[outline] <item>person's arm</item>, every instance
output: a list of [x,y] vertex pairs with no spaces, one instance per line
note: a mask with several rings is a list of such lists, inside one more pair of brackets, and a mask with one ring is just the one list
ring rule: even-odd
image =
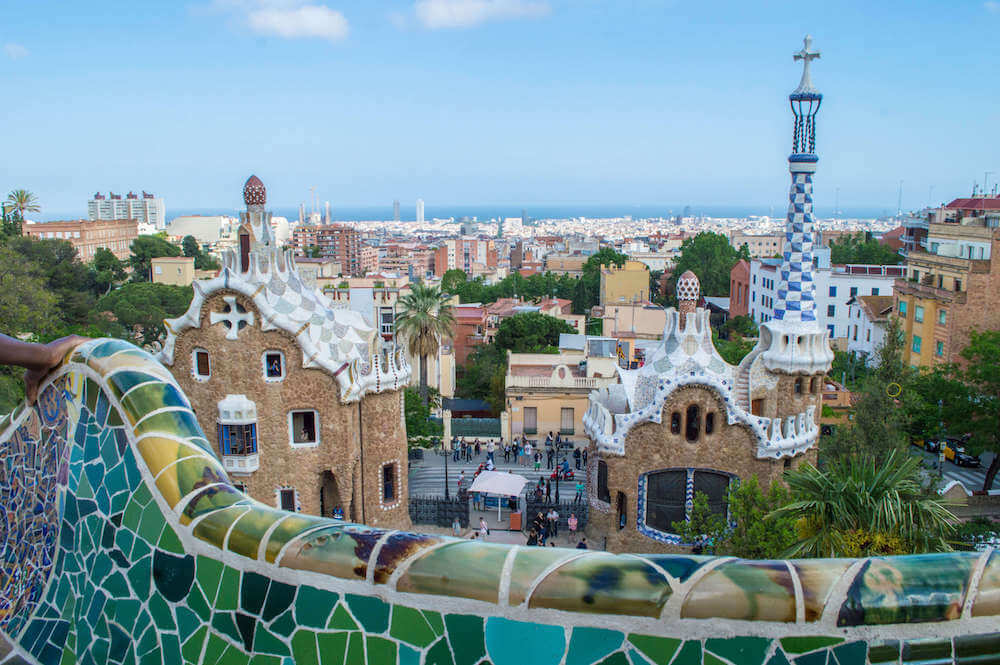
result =
[[0,364],[21,366],[28,370],[24,376],[26,397],[29,404],[33,404],[37,397],[38,387],[49,371],[58,366],[69,351],[88,339],[84,337],[73,335],[61,338],[47,344],[24,342],[0,333]]

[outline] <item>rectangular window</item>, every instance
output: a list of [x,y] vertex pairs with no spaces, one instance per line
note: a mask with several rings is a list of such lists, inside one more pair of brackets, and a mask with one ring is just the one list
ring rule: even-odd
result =
[[295,489],[282,489],[280,492],[280,506],[282,510],[294,512],[296,511]]
[[956,278],[955,280],[954,278],[954,291],[959,293],[962,289],[962,284],[961,280]]
[[396,479],[395,464],[387,464],[382,467],[382,499],[383,503],[388,503],[396,500]]
[[835,317],[836,311],[836,306],[834,305],[828,305],[827,312],[827,316],[830,317]]
[[850,296],[853,297],[857,295],[858,293],[858,287],[854,286],[855,287],[850,287]]
[[210,364],[208,351],[199,350],[195,352],[195,364],[196,374],[200,377],[210,377]]
[[920,353],[921,351],[922,341],[921,336],[913,335],[911,348],[913,353]]
[[947,310],[938,310],[938,324],[942,325],[946,325],[947,321]]
[[872,287],[871,291],[871,295],[879,295],[879,292],[881,290],[877,287]]
[[537,407],[525,407],[523,414],[523,429],[525,434],[537,434]]
[[282,378],[284,373],[283,360],[283,354],[279,352],[267,352],[264,357],[265,373],[265,378],[270,379],[278,379]]
[[837,287],[835,286],[830,286],[829,289],[829,297],[836,297],[837,293]]
[[389,336],[393,335],[394,327],[394,313],[392,308],[382,308],[380,312],[380,333],[385,336]]
[[944,355],[944,345],[943,341],[937,341],[936,344],[936,355],[940,357]]
[[898,304],[898,314],[905,318],[907,315],[907,302],[901,300]]
[[289,412],[290,441],[292,446],[309,446],[318,444],[317,412],[312,410],[303,410]]
[[610,494],[608,486],[608,470],[606,462],[602,460],[598,460],[597,487],[597,495],[598,499],[606,503],[610,503]]
[[571,435],[575,433],[574,414],[574,409],[565,407],[561,409],[560,434]]
[[870,342],[871,340],[871,329],[868,329],[866,332],[866,342]]
[[835,326],[832,324],[828,324],[827,328],[828,328],[829,335],[831,339],[835,338]]
[[220,447],[223,455],[249,455],[257,453],[257,439],[256,424],[219,424],[219,437]]
[[924,307],[920,305],[915,305],[914,310],[914,321],[918,323],[922,323],[924,319]]
[[751,295],[752,297],[752,302],[756,302],[756,291],[753,291]]
[[648,474],[646,482],[645,521],[649,527],[668,533],[676,533],[672,525],[676,522],[683,522],[686,518],[687,484],[687,470],[670,470]]

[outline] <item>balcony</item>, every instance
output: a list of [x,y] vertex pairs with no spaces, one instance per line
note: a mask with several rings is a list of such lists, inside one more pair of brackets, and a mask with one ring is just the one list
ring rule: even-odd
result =
[[251,473],[259,470],[259,452],[245,455],[223,455],[222,458],[224,467],[227,471],[235,473]]
[[937,300],[946,303],[952,303],[965,304],[968,295],[964,292],[957,292],[929,285],[901,279],[897,279],[894,284],[895,294],[902,296],[909,295],[921,298],[925,298]]
[[507,374],[506,379],[506,387],[546,389],[572,389],[591,390],[609,385],[616,382],[618,378],[600,378],[572,377],[561,379],[543,376],[524,376]]

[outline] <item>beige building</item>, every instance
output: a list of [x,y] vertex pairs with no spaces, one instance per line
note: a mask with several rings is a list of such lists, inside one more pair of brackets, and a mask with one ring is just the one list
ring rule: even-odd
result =
[[558,253],[550,253],[545,256],[543,260],[543,272],[551,272],[555,274],[564,274],[579,277],[583,275],[583,266],[590,257],[579,253],[570,254]]
[[508,353],[508,372],[505,378],[506,420],[507,431],[501,433],[507,440],[524,436],[530,439],[544,439],[549,432],[558,433],[574,442],[579,447],[586,447],[586,441],[582,419],[587,410],[590,391],[617,383],[617,340],[581,335],[561,335],[559,354],[528,354]]
[[152,271],[152,282],[181,286],[189,286],[196,278],[194,265],[195,257],[178,257],[159,257],[151,259]]
[[92,260],[97,249],[104,248],[109,250],[118,258],[124,260],[129,257],[131,244],[138,236],[138,222],[133,219],[117,219],[92,221],[84,220],[58,221],[22,225],[22,235],[43,239],[61,239],[69,241],[77,250],[81,261],[86,262]]
[[238,251],[223,255],[223,269],[217,278],[194,283],[194,297],[185,315],[165,322],[169,333],[160,356],[190,400],[204,434],[236,484],[254,499],[283,509],[330,516],[339,506],[348,520],[389,528],[409,527],[407,496],[407,447],[401,388],[410,380],[410,369],[403,354],[387,346],[377,350],[375,332],[358,313],[336,308],[320,292],[302,283],[291,252],[274,247],[263,184],[254,176],[243,187],[247,210],[241,217]]
[[650,301],[650,270],[643,262],[627,260],[621,268],[614,265],[602,267],[600,278],[600,297],[599,304],[605,306],[612,303],[640,303]]
[[662,337],[666,320],[666,313],[665,308],[648,303],[608,304],[603,308],[602,321],[602,334],[606,337],[612,337],[616,338],[623,336],[640,339],[658,339]]
[[781,255],[785,238],[784,233],[753,235],[740,232],[734,232],[730,238],[730,243],[737,251],[745,244],[747,245],[751,258],[771,258]]

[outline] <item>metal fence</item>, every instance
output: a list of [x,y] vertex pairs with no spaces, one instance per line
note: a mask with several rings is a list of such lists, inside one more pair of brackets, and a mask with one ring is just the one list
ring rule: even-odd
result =
[[452,436],[461,436],[499,437],[501,434],[500,418],[456,418],[451,420],[451,432]]
[[468,496],[466,492],[462,492],[460,497],[446,499],[442,497],[425,496],[409,497],[409,513],[411,520],[414,524],[427,524],[446,528],[451,527],[456,516],[462,528],[468,528],[470,521]]
[[533,495],[525,495],[524,500],[526,508],[524,518],[522,522],[524,531],[530,530],[532,520],[539,513],[547,514],[550,509],[554,507],[559,514],[559,527],[560,533],[568,533],[568,519],[571,514],[575,514],[578,520],[577,531],[581,532],[587,527],[589,512],[586,497],[581,501],[575,503],[571,500],[564,500],[557,503],[553,501],[536,501]]

